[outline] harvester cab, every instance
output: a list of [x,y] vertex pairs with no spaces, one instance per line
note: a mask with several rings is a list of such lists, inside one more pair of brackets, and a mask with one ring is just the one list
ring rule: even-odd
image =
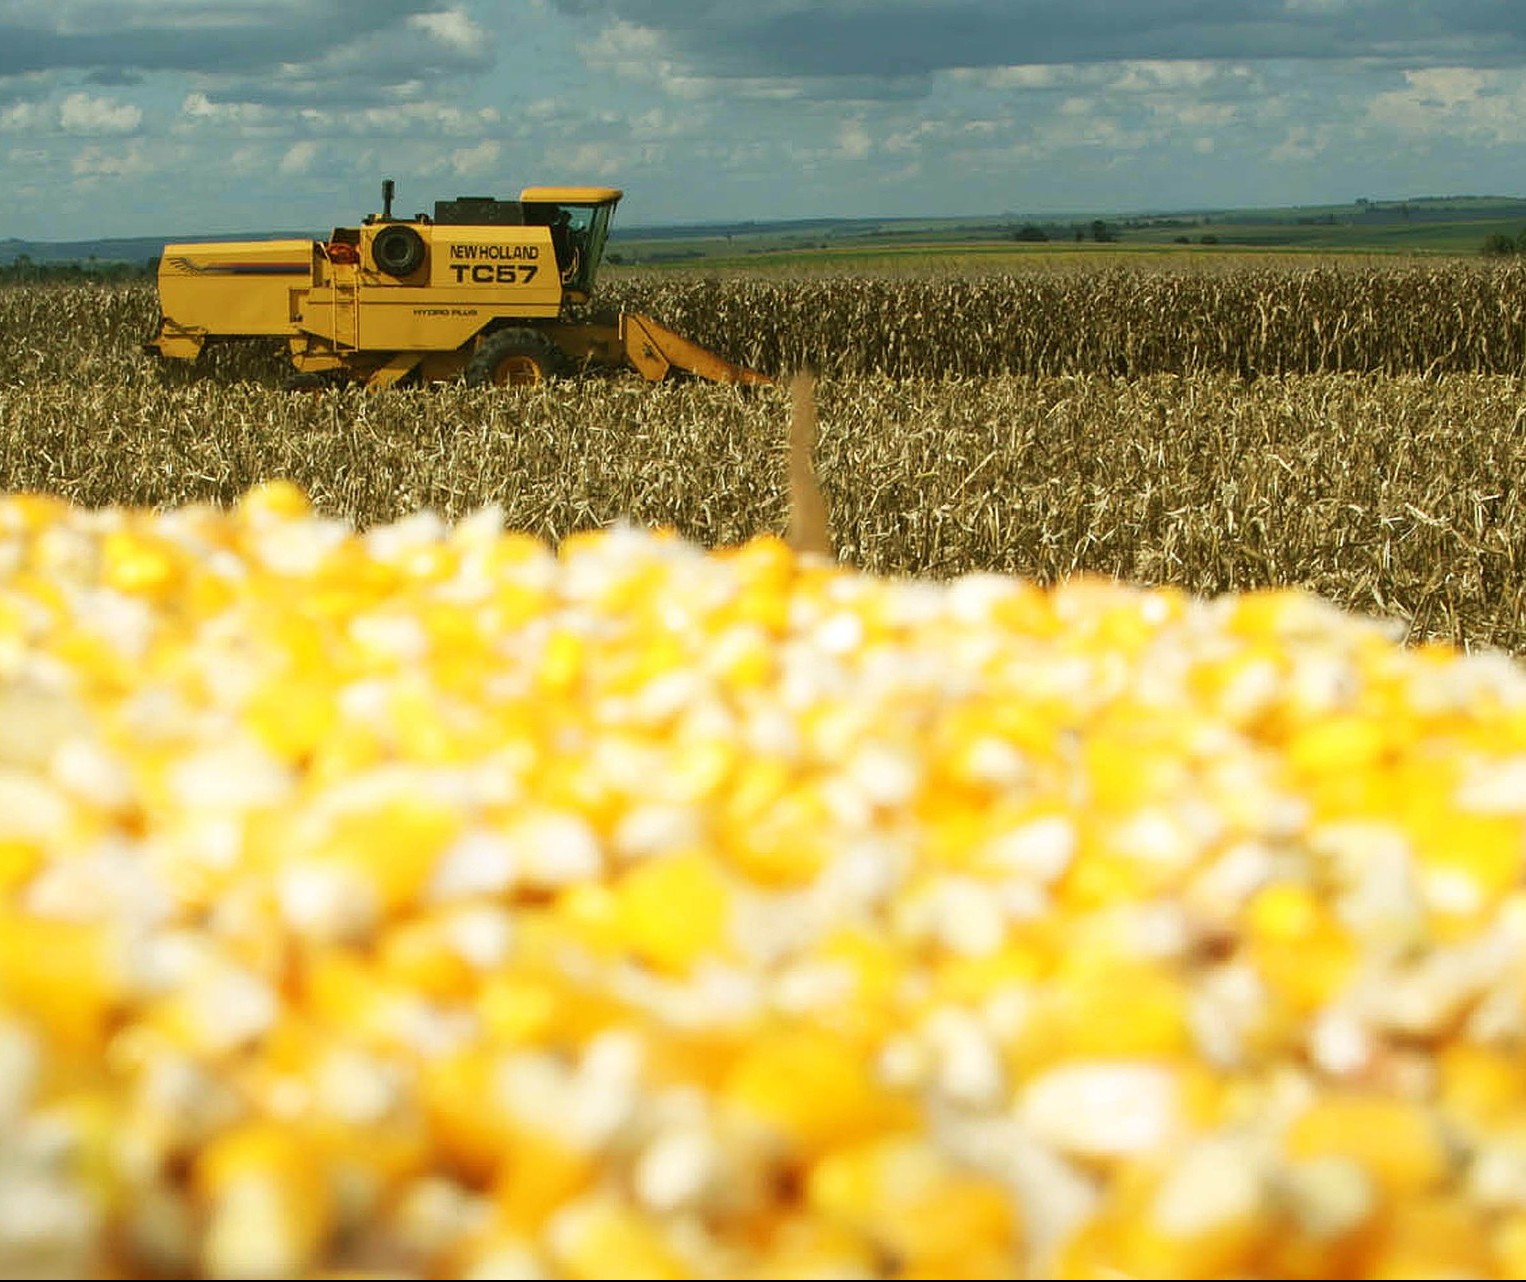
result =
[[475,384],[523,384],[586,370],[635,369],[650,380],[686,373],[722,382],[764,383],[773,381],[688,341],[645,316],[625,312],[586,319],[575,314],[591,300],[620,189],[601,187],[527,187],[515,201],[472,195],[435,203],[433,214],[393,217],[394,183],[382,184],[382,210],[353,227],[336,227],[326,241],[286,240],[169,244],[164,249],[158,276],[161,321],[144,349],[165,358],[195,360],[208,342],[237,337],[285,337],[297,375],[308,381],[357,381],[375,389],[413,378],[428,382],[459,379]]

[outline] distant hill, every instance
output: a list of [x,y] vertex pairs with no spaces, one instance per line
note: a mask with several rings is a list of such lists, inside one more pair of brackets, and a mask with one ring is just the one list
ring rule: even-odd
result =
[[21,256],[37,264],[78,263],[94,261],[101,264],[126,263],[140,266],[161,255],[164,244],[172,242],[199,243],[226,240],[258,240],[313,236],[313,232],[271,232],[206,235],[181,235],[50,242],[10,238],[0,239],[0,265],[9,265]]
[[[1009,210],[997,215],[956,218],[817,218],[707,222],[678,225],[616,226],[610,238],[611,261],[658,263],[765,253],[916,244],[953,244],[1021,239],[1078,240],[1094,220],[1107,226],[1111,239],[1141,245],[1210,240],[1226,246],[1323,249],[1475,253],[1488,233],[1518,234],[1526,225],[1526,197],[1456,195],[1357,200],[1348,204],[1267,208],[1201,208],[1176,211],[1031,213]],[[159,256],[165,243],[322,237],[322,231],[275,231],[60,241],[0,239],[0,269],[22,257],[39,266],[67,264],[126,264],[140,269]],[[1015,236],[1020,227],[1041,235]]]

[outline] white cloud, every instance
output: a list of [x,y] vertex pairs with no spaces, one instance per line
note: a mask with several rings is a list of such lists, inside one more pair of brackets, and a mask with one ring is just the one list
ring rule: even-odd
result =
[[1330,141],[1331,131],[1328,126],[1314,126],[1294,125],[1287,130],[1281,142],[1271,149],[1269,159],[1275,164],[1293,164],[1306,162],[1317,158],[1324,152]]
[[232,127],[242,134],[279,128],[283,123],[283,115],[278,110],[259,103],[213,100],[204,93],[198,91],[187,94],[180,106],[181,127],[195,126]]
[[289,175],[305,174],[311,171],[319,155],[320,146],[317,141],[308,139],[297,142],[286,150],[278,164],[278,168],[281,173]]
[[539,98],[527,105],[518,113],[522,119],[541,121],[552,121],[564,119],[571,109],[566,100],[555,97]]
[[1465,67],[1414,69],[1405,73],[1409,97],[1415,101],[1444,110],[1469,107],[1485,93],[1498,88],[1500,79],[1498,73]]
[[226,170],[234,176],[245,177],[256,175],[268,175],[272,158],[266,147],[257,145],[247,145],[234,149],[227,157]]
[[501,147],[497,140],[487,139],[474,146],[454,150],[451,155],[451,170],[461,177],[481,175],[492,171],[499,159]]
[[445,135],[455,140],[482,135],[486,130],[500,128],[503,114],[495,107],[463,107],[428,99],[360,108],[318,107],[277,107],[251,102],[226,102],[209,99],[203,92],[193,92],[182,101],[180,128],[234,128],[242,137],[286,130],[299,123],[304,131],[337,137],[402,135],[413,137]]
[[1185,104],[1173,102],[1157,104],[1156,110],[1159,115],[1189,128],[1221,128],[1231,125],[1241,118],[1240,108],[1234,104],[1222,103],[1189,102]]
[[1073,79],[1079,68],[1070,65],[1056,64],[1016,65],[991,68],[955,68],[946,73],[951,80],[981,89],[998,91],[1009,90],[1044,90],[1059,87]]
[[1526,54],[1526,36],[1512,0],[1242,0],[1240,4],[1216,5],[1184,0],[891,0],[718,0],[556,0],[558,9],[593,26],[637,26],[689,75],[797,75],[818,81],[851,74],[883,79],[974,67],[1003,67],[1014,63],[1095,64],[1141,59],[1201,59],[1235,62],[1293,59],[1372,59],[1403,67],[1451,60],[1519,63]]
[[452,138],[475,137],[501,124],[501,114],[496,108],[463,108],[433,100],[421,100],[384,107],[374,107],[361,110],[329,110],[314,112],[308,117],[314,124],[336,133],[351,134],[372,134],[405,133],[415,137],[421,132],[446,135]]
[[682,119],[659,107],[652,109],[629,119],[631,137],[644,140],[676,137],[692,129],[696,121],[692,118]]
[[1367,123],[1382,129],[1419,137],[1438,135],[1456,139],[1467,138],[1490,144],[1514,144],[1526,141],[1526,75],[1519,71],[1484,70],[1461,67],[1418,69],[1405,72],[1405,87],[1376,95],[1368,105]]
[[918,153],[926,143],[946,137],[951,132],[947,122],[923,119],[904,129],[888,134],[881,147],[888,154],[897,155]]
[[629,174],[635,166],[655,164],[665,156],[663,148],[656,144],[635,145],[624,139],[617,141],[579,143],[565,154],[559,153],[549,158],[571,181],[598,180]]
[[106,97],[95,97],[83,92],[74,92],[64,98],[59,109],[59,123],[66,132],[78,134],[122,134],[134,132],[142,122],[142,110],[134,104],[117,102]]
[[956,68],[936,73],[937,78],[953,85],[994,92],[1038,92],[1062,90],[1095,89],[1132,94],[1229,92],[1245,92],[1254,87],[1255,71],[1242,64],[1200,59],[1142,59],[1085,63],[1057,63],[975,68]]
[[837,133],[838,154],[847,159],[863,159],[869,155],[873,146],[872,139],[861,121],[851,120],[843,122]]
[[0,110],[0,132],[28,132],[36,130],[45,124],[50,118],[50,111],[41,104],[32,102],[18,102]]
[[[984,209],[1065,210],[1324,201],[1389,192],[1517,190],[1526,108],[1526,34],[1504,0],[1352,0],[1259,0],[1212,9],[1197,0],[822,0],[405,0],[0,0],[0,27],[21,30],[22,41],[0,32],[0,145],[43,149],[48,161],[1,163],[0,218],[16,235],[158,234],[166,217],[163,174],[176,175],[176,209],[210,231],[246,228],[250,187],[277,187],[272,223],[325,225],[391,172],[424,197],[526,182],[607,181],[632,191],[626,212],[632,222],[839,214],[931,216]],[[17,195],[28,180],[43,191],[35,201]],[[70,186],[100,185],[70,205]],[[153,178],[130,177],[152,161]]]
[[580,51],[589,62],[624,73],[640,76],[646,75],[653,63],[664,54],[664,46],[661,36],[653,29],[622,20],[618,20],[601,30],[595,39],[581,46]]
[[1245,74],[1244,69],[1204,60],[1142,60],[1118,63],[1120,73],[1109,87],[1122,92],[1190,91],[1200,90],[1225,77]]
[[441,11],[417,14],[409,18],[410,25],[423,30],[440,43],[457,51],[470,54],[478,52],[488,39],[487,33],[473,21],[464,10],[457,8]]
[[143,176],[152,171],[152,167],[139,147],[134,145],[128,148],[88,146],[75,155],[70,165],[70,170],[76,177],[86,180],[105,178],[117,179]]
[[181,114],[192,119],[217,119],[228,110],[227,104],[213,103],[203,92],[193,92],[185,97],[181,105]]

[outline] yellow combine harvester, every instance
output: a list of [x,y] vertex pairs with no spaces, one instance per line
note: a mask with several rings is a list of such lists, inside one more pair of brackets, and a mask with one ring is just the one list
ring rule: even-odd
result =
[[514,202],[474,196],[436,202],[433,216],[392,217],[393,182],[383,182],[383,211],[356,227],[336,228],[327,241],[295,239],[165,245],[158,276],[161,321],[144,350],[167,358],[195,360],[209,341],[232,337],[286,337],[299,385],[351,380],[379,389],[413,376],[428,383],[464,377],[469,384],[521,384],[591,368],[633,368],[652,381],[678,370],[720,382],[767,383],[772,379],[715,355],[640,314],[623,313],[587,320],[572,319],[568,308],[588,303],[620,189],[600,187],[529,187]]

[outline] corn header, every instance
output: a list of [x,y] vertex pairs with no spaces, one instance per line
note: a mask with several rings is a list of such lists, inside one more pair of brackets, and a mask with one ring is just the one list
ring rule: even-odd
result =
[[470,384],[521,384],[588,370],[634,369],[654,382],[676,372],[734,384],[773,381],[707,350],[638,313],[586,315],[620,189],[600,187],[528,187],[514,201],[475,196],[435,202],[433,215],[393,218],[394,184],[383,182],[383,212],[354,227],[335,228],[327,240],[287,239],[166,244],[157,273],[161,318],[144,350],[167,359],[195,360],[209,342],[236,337],[286,338],[299,386],[351,380],[379,389],[408,379],[429,382],[463,379]]

